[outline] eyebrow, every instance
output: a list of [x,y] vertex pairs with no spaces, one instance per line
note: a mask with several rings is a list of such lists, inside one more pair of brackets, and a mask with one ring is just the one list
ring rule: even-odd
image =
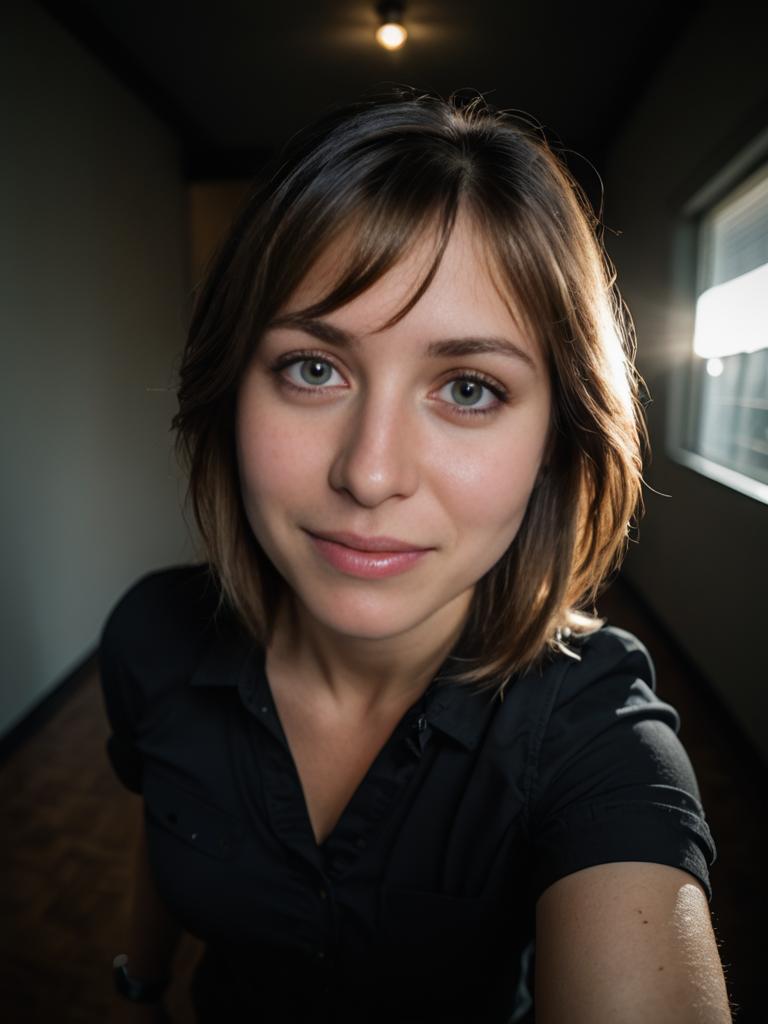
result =
[[[426,353],[430,358],[455,357],[484,354],[499,354],[523,362],[532,372],[537,373],[536,362],[526,350],[509,339],[498,336],[467,336],[457,338],[434,341],[427,346]],[[299,329],[326,343],[341,348],[359,346],[359,339],[345,330],[324,320],[293,314],[276,317],[267,325],[267,329],[284,327]]]

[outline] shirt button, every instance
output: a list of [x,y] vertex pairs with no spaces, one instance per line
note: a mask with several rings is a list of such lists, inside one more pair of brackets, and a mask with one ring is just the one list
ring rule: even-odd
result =
[[323,950],[319,950],[316,955],[319,960],[321,960],[325,958],[325,953]]
[[260,708],[262,713],[267,713],[268,711],[269,710],[267,706],[264,706]]
[[324,889],[320,889],[319,891],[319,895],[322,900],[326,900],[328,895],[326,890]]
[[358,838],[356,841],[356,845],[359,849],[363,849],[367,846],[366,841],[364,838]]

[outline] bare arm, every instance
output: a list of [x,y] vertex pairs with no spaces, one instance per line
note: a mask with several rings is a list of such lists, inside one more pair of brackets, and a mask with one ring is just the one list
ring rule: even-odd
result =
[[728,998],[705,891],[695,877],[680,869],[655,863],[619,862],[589,867],[559,879],[543,892],[537,903],[535,986],[536,1017],[540,1024],[648,1024],[732,1024]]

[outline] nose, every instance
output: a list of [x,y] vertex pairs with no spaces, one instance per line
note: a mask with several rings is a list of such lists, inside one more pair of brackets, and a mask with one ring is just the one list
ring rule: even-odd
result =
[[418,459],[420,446],[414,410],[407,409],[401,395],[395,395],[393,389],[380,389],[376,394],[360,395],[359,400],[339,425],[339,431],[329,475],[329,483],[336,491],[346,491],[360,504],[367,507],[375,507],[394,496],[405,497],[413,494],[418,485],[419,472]]

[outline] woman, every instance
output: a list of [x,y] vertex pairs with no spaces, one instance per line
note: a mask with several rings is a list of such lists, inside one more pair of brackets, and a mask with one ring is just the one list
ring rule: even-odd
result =
[[708,907],[714,848],[674,708],[655,697],[654,665],[640,640],[595,615],[595,597],[620,563],[641,500],[643,424],[631,332],[587,202],[539,131],[505,113],[399,88],[332,112],[293,138],[268,170],[218,255],[197,304],[180,372],[177,443],[186,462],[204,562],[148,574],[112,610],[100,643],[104,696],[113,731],[108,747],[118,777],[145,800],[146,824],[140,847],[132,933],[115,976],[122,992],[149,1000],[121,1013],[161,1020],[160,1000],[180,927],[207,943],[192,986],[199,1021],[352,1022],[563,1022],[723,1022],[731,1017]]

